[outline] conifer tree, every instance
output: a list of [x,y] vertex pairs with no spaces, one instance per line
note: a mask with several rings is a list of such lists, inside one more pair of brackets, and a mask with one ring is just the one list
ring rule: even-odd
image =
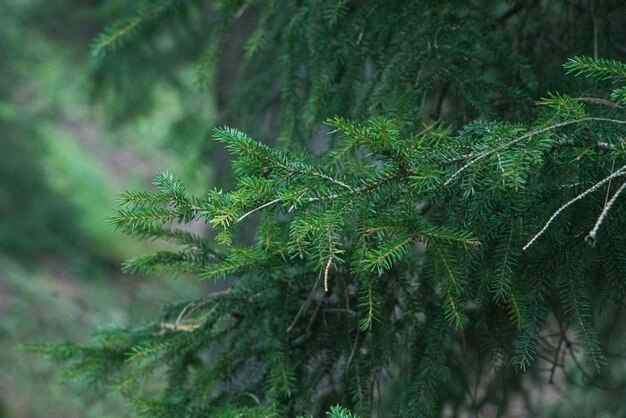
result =
[[[54,344],[39,348],[55,358],[69,362],[66,374],[105,383],[125,393],[144,417],[320,416],[332,406],[329,416],[434,416],[485,412],[492,407],[505,417],[515,396],[527,397],[530,383],[547,384],[560,368],[589,384],[611,380],[607,365],[615,354],[624,295],[626,217],[621,205],[626,173],[625,133],[626,67],[623,46],[626,22],[620,2],[575,1],[564,5],[547,2],[423,2],[319,0],[296,2],[222,0],[210,3],[169,1],[147,2],[133,15],[115,24],[93,42],[96,53],[110,63],[168,39],[182,49],[190,41],[184,37],[186,24],[210,21],[211,35],[197,71],[216,91],[223,125],[212,130],[213,139],[231,153],[234,178],[227,190],[217,187],[200,196],[190,195],[175,174],[158,174],[152,191],[127,191],[112,221],[119,230],[141,237],[173,242],[179,249],[133,258],[123,266],[128,273],[187,273],[226,284],[225,289],[168,305],[152,323],[99,332],[91,342]],[[206,238],[185,231],[185,223],[205,221],[212,231]],[[242,22],[255,24],[255,30],[241,31]],[[241,54],[225,51],[240,46]]]

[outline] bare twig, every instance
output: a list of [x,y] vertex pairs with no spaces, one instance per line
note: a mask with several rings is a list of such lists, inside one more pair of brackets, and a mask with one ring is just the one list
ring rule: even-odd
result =
[[622,109],[624,108],[620,105],[611,101],[605,99],[590,97],[579,97],[575,99],[575,100],[583,102],[586,102],[605,105],[615,109]]
[[161,329],[166,329],[175,331],[192,332],[201,326],[199,325],[190,325],[171,323],[161,323],[160,325]]
[[[607,204],[609,200],[609,197],[611,189],[611,184],[612,180],[608,183],[607,187],[607,191],[606,191],[604,203],[603,208],[606,207]],[[615,172],[614,171],[616,159],[614,158],[613,157],[611,169],[611,173]]]
[[434,121],[438,121],[441,117],[442,110],[444,101],[450,86],[450,82],[445,82],[441,87],[437,95],[435,109],[431,116]]
[[327,292],[329,291],[328,285],[329,271],[332,264],[333,256],[332,252],[326,264],[324,272],[324,291]]
[[300,308],[291,324],[290,325],[287,329],[287,332],[290,332],[293,328],[302,314],[308,307],[313,299],[316,290],[319,283],[319,276],[318,278],[306,299]]
[[273,200],[268,202],[267,202],[262,205],[251,210],[238,218],[235,222],[235,223],[239,223],[240,222],[247,217],[255,212],[264,208],[272,205],[280,201],[280,200],[281,199],[277,198]]
[[356,326],[356,331],[355,338],[351,351],[351,352],[346,364],[345,370],[349,370],[349,367],[354,357],[358,345],[358,341],[360,334],[360,329]]
[[561,353],[561,349],[562,345],[565,341],[565,337],[563,334],[559,339],[557,347],[556,347],[554,359],[551,361],[552,365],[550,372],[549,384],[553,384],[554,382],[554,378],[556,371],[557,367],[559,366],[559,362],[558,360]]
[[316,172],[307,172],[307,174],[322,178],[338,185],[345,188],[352,192],[355,190],[352,187],[341,181],[326,175],[322,173]]
[[609,202],[605,206],[602,211],[596,223],[585,239],[589,246],[595,246],[597,232],[600,226],[606,217],[608,212],[619,196],[624,190],[626,187],[626,180],[621,186],[615,193]]
[[544,226],[522,249],[524,251],[528,249],[547,229],[551,223],[555,220],[558,215],[569,206],[593,192],[609,181],[613,178],[620,176],[626,175],[626,165],[615,172],[609,176],[598,182],[593,186],[589,188],[585,191],[575,197],[563,205],[554,213]]

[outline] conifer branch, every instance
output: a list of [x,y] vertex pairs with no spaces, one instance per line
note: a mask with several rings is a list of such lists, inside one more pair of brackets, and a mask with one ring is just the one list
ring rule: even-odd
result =
[[[553,356],[539,340],[556,312],[567,312],[596,367],[602,361],[601,338],[592,324],[593,303],[605,303],[605,293],[619,303],[626,293],[623,279],[626,262],[619,257],[626,222],[616,216],[601,250],[583,252],[580,246],[546,242],[544,251],[528,252],[520,264],[523,224],[542,229],[525,245],[524,250],[557,225],[556,217],[585,203],[592,192],[607,189],[601,214],[587,209],[576,215],[580,225],[594,225],[586,241],[592,241],[626,187],[611,188],[611,179],[626,180],[623,139],[625,121],[599,115],[620,112],[626,103],[626,86],[612,90],[610,100],[552,94],[534,109],[530,100],[541,86],[554,86],[545,57],[547,39],[586,20],[582,10],[555,8],[550,24],[566,14],[568,22],[542,30],[533,58],[524,55],[533,28],[520,32],[510,19],[521,12],[529,20],[546,10],[521,0],[511,0],[495,9],[482,1],[471,14],[447,4],[417,2],[322,0],[295,2],[239,0],[146,0],[128,17],[96,39],[93,53],[125,52],[99,61],[101,78],[121,68],[126,78],[138,65],[138,77],[119,80],[122,86],[146,85],[145,94],[134,95],[129,107],[150,96],[160,71],[184,75],[190,58],[205,48],[202,70],[216,79],[220,123],[234,123],[265,138],[291,139],[288,150],[260,142],[233,128],[216,129],[214,135],[232,154],[236,183],[232,192],[210,191],[203,197],[189,197],[182,182],[166,172],[155,177],[156,192],[125,192],[115,222],[119,228],[136,236],[167,240],[181,247],[128,261],[125,270],[191,272],[201,278],[226,279],[232,295],[217,298],[217,293],[171,306],[150,327],[131,327],[100,334],[92,346],[60,345],[51,354],[74,363],[73,372],[94,380],[118,382],[148,417],[259,416],[293,415],[300,410],[318,411],[329,399],[345,399],[363,416],[430,416],[445,411],[462,417],[496,402],[506,412],[507,390],[524,390],[507,370],[509,357],[524,370],[536,356],[548,358],[554,371],[563,364],[565,331]],[[626,66],[616,61],[572,58],[565,66],[567,71],[625,84]],[[326,122],[342,136],[320,159],[295,151],[316,135],[322,118],[334,114],[350,115],[362,122],[335,117]],[[224,250],[214,254],[209,238],[169,227],[203,219],[218,232],[214,239]],[[148,401],[126,381],[142,382],[156,369],[154,379],[167,380]],[[486,380],[484,366],[466,367],[468,361],[491,358],[502,365]],[[398,391],[395,410],[375,411],[390,390]],[[468,122],[473,115],[502,120],[534,118],[535,123]],[[356,418],[338,405],[328,413],[334,418]],[[429,114],[446,119],[414,132]],[[477,331],[468,345],[457,328]],[[459,382],[476,382],[465,394],[458,390]],[[605,38],[594,19],[593,41]],[[236,246],[239,231],[245,243],[253,232],[254,243]],[[260,225],[242,225],[262,213]],[[125,49],[136,35],[138,50]],[[391,369],[399,372],[386,379],[380,376]],[[503,379],[495,394],[491,383]],[[171,59],[176,66],[159,68]],[[601,289],[590,293],[589,282]],[[450,379],[452,367],[460,379]]]
[[607,80],[621,82],[626,81],[626,64],[614,60],[598,58],[583,57],[577,57],[569,58],[564,67],[566,70],[566,74],[575,73],[576,76],[582,75],[593,78],[597,80]]
[[[389,177],[356,189],[351,187],[340,181],[332,178],[321,173],[317,173],[316,175],[333,182],[335,182],[343,187],[347,188],[349,191],[345,193],[335,193],[327,196],[311,197],[307,199],[307,202],[312,203],[320,201],[326,201],[333,200],[346,195],[347,194],[356,194],[371,190],[377,187],[391,178]],[[237,224],[252,214],[267,207],[268,207],[280,202],[281,198],[276,198],[250,210],[236,219],[234,223]]]
[[327,201],[334,200],[338,198],[356,194],[358,194],[374,190],[375,189],[387,182],[398,178],[400,175],[399,173],[396,173],[384,176],[380,179],[371,183],[365,185],[359,188],[352,188],[349,192],[339,193],[335,193],[327,196],[311,197],[307,201],[311,203],[321,201]]
[[444,182],[443,187],[445,187],[452,183],[462,172],[482,159],[499,151],[510,147],[520,142],[546,132],[564,127],[569,125],[592,121],[599,122],[613,123],[615,124],[626,125],[626,121],[608,118],[596,117],[589,117],[580,119],[572,120],[559,123],[529,132],[506,143],[475,155],[470,154],[465,157],[469,157],[473,158],[456,171]]
[[106,32],[97,37],[92,47],[93,54],[97,56],[101,56],[123,44],[130,37],[148,23],[154,22],[164,14],[170,11],[173,7],[177,6],[177,2],[170,0],[162,0],[152,7],[144,8],[135,16],[125,21],[120,22],[113,27],[108,29]]
[[366,317],[362,318],[359,324],[359,329],[363,331],[367,331],[371,328],[375,318],[377,309],[373,286],[371,279],[368,279],[368,286],[365,290],[365,294],[364,301],[362,301],[362,305],[365,305],[366,309]]

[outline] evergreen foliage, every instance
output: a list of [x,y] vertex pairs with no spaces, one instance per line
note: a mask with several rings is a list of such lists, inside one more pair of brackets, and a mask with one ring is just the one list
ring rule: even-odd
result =
[[[142,415],[151,417],[319,415],[338,402],[361,416],[440,416],[446,411],[478,413],[492,403],[504,417],[512,396],[528,390],[525,371],[536,378],[545,358],[553,371],[570,358],[586,376],[601,372],[609,360],[606,348],[613,334],[600,332],[620,311],[625,297],[623,238],[626,220],[620,202],[626,171],[624,100],[626,65],[618,60],[575,56],[565,63],[565,72],[589,78],[588,96],[549,94],[533,108],[531,100],[541,89],[573,85],[548,70],[559,56],[548,58],[551,41],[535,43],[539,29],[570,27],[567,46],[585,40],[601,52],[614,44],[625,19],[613,16],[620,2],[580,3],[581,9],[571,14],[546,2],[497,3],[493,13],[490,2],[361,2],[312,0],[299,3],[216,1],[206,14],[217,23],[202,65],[219,59],[220,42],[229,43],[228,27],[251,10],[258,26],[247,38],[239,71],[251,81],[232,89],[221,119],[227,122],[242,114],[239,126],[257,126],[260,136],[275,131],[279,146],[271,146],[229,126],[213,129],[213,138],[229,150],[236,179],[230,190],[214,189],[202,196],[191,196],[177,177],[166,172],[155,177],[156,191],[125,192],[112,222],[120,230],[138,237],[171,241],[179,249],[131,259],[124,265],[127,272],[190,272],[202,279],[225,283],[225,290],[167,306],[153,323],[131,328],[104,330],[87,344],[53,344],[39,349],[70,364],[66,375],[109,384],[127,394]],[[199,2],[150,2],[136,14],[103,34],[94,42],[96,52],[112,57],[169,27],[172,12],[193,20],[202,14]],[[212,229],[212,238],[194,235],[179,225],[203,220]],[[591,16],[609,29],[576,30],[576,24]],[[270,102],[275,107],[270,126],[254,125]],[[142,390],[142,383],[151,377],[162,385],[155,393]],[[320,143],[320,131],[327,142],[318,149],[301,145],[311,138]],[[351,411],[333,406],[328,416],[351,417]],[[558,334],[558,345],[552,347],[548,334]],[[579,346],[587,361],[579,363]]]

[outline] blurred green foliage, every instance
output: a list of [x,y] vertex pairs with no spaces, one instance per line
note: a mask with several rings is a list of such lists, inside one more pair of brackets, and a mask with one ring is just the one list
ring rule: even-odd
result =
[[[41,66],[41,54],[33,48],[23,48],[24,44],[35,43],[31,35],[11,16],[11,11],[4,10],[5,22],[0,30],[0,61],[4,63],[0,68],[0,134],[3,138],[0,142],[0,153],[3,157],[0,166],[0,215],[2,219],[0,226],[0,250],[16,255],[28,252],[39,252],[56,251],[67,247],[71,237],[76,237],[78,233],[74,220],[73,208],[57,193],[50,187],[39,158],[46,153],[45,133],[39,123],[32,122],[42,120],[40,103],[34,103],[34,91],[37,87],[31,78],[35,75],[23,72],[29,65]],[[35,241],[32,237],[42,237]]]
[[[153,278],[122,278],[118,272],[121,260],[131,254],[143,253],[153,243],[137,243],[116,233],[106,221],[115,205],[115,195],[130,184],[144,185],[157,169],[164,167],[178,171],[193,184],[207,176],[209,171],[189,162],[188,156],[201,146],[203,128],[196,119],[201,116],[208,118],[209,108],[196,107],[193,118],[182,105],[175,90],[167,85],[150,84],[154,97],[153,106],[140,115],[114,120],[104,118],[107,106],[119,106],[117,102],[94,107],[93,84],[93,63],[89,50],[92,39],[103,28],[102,23],[124,12],[129,3],[120,1],[0,0],[0,184],[0,349],[3,355],[0,359],[0,417],[129,417],[126,407],[120,400],[81,383],[61,384],[54,378],[60,371],[42,358],[23,353],[22,344],[63,339],[83,339],[96,328],[122,325],[152,316],[165,301],[192,297],[202,290],[197,284],[180,285],[184,278],[174,282]],[[136,86],[129,84],[122,87],[132,94]],[[165,139],[176,136],[175,147]]]

